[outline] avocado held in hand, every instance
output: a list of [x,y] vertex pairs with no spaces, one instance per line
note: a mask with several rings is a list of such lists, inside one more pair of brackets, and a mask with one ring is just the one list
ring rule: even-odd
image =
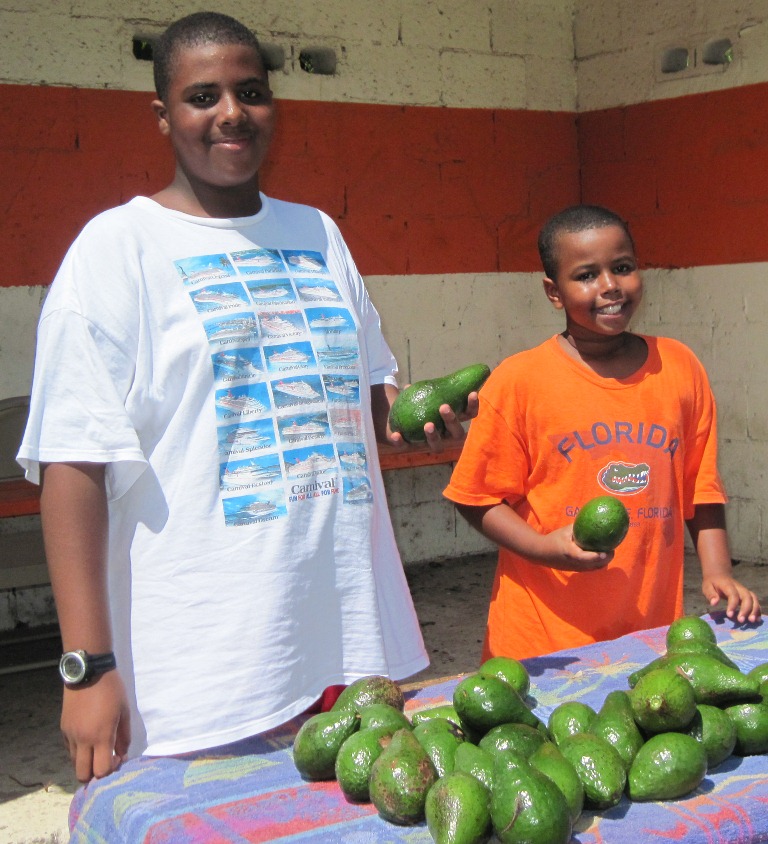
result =
[[607,552],[614,550],[625,538],[629,528],[629,514],[623,503],[615,496],[606,495],[593,498],[580,508],[573,525],[573,537],[577,545],[586,551]]
[[473,364],[441,377],[419,381],[412,384],[399,393],[392,405],[389,415],[389,423],[391,431],[400,433],[407,442],[425,441],[424,425],[431,421],[439,433],[444,433],[445,428],[439,409],[441,405],[447,404],[457,413],[465,412],[469,394],[480,389],[490,374],[490,368],[484,364]]

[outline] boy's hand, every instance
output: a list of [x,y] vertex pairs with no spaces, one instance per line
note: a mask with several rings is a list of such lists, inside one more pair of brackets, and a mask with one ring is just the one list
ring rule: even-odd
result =
[[[427,445],[432,452],[439,453],[443,451],[446,445],[457,444],[467,437],[462,422],[476,418],[479,405],[478,393],[476,391],[468,394],[466,411],[458,414],[447,404],[441,405],[439,409],[441,417],[445,426],[445,432],[441,434],[432,422],[425,423],[424,429]],[[405,441],[400,433],[391,431],[387,425],[387,439],[389,444],[400,450],[408,449],[412,445]]]
[[569,524],[541,537],[542,543],[542,552],[539,559],[551,568],[566,571],[589,571],[603,568],[609,564],[614,556],[614,552],[601,552],[587,551],[578,546],[573,537],[573,524]]
[[712,607],[716,606],[721,600],[726,600],[726,614],[728,618],[735,619],[740,623],[748,621],[753,623],[759,620],[761,616],[761,608],[759,600],[755,593],[748,589],[731,576],[723,574],[703,578],[702,593]]
[[112,670],[81,688],[64,688],[61,727],[65,743],[71,757],[77,779],[82,782],[87,782],[93,777],[103,777],[115,771],[124,760],[130,741],[129,709],[123,683],[117,670]]
[[432,451],[436,453],[442,452],[446,444],[456,444],[466,438],[466,431],[461,423],[470,420],[476,417],[478,411],[479,401],[477,392],[473,392],[468,395],[466,411],[457,415],[448,404],[441,405],[439,409],[441,417],[445,426],[445,430],[443,434],[437,431],[433,423],[427,423],[424,427],[427,443]]

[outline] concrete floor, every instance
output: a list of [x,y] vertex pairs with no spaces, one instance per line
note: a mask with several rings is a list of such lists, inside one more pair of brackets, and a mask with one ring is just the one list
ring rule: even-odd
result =
[[[58,724],[61,690],[55,667],[43,667],[35,670],[0,675],[0,841],[4,844],[62,844],[68,840],[67,823],[68,807],[77,785],[59,735]],[[471,672],[479,666],[481,644],[495,565],[494,554],[408,566],[407,573],[432,665],[408,681],[425,680]],[[698,564],[692,559],[686,562],[686,612],[704,615],[708,609],[700,592]],[[765,565],[740,563],[736,568],[738,578],[768,602],[768,569]],[[36,648],[36,657],[46,657],[44,644]],[[57,651],[58,645],[54,639],[47,647]]]

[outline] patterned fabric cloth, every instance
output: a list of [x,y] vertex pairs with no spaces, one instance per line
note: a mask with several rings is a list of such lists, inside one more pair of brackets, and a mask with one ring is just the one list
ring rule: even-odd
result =
[[[113,844],[171,844],[228,844],[285,840],[308,842],[401,842],[429,844],[433,841],[425,823],[411,827],[399,827],[380,819],[372,805],[347,803],[336,782],[303,782],[292,762],[291,746],[303,716],[269,733],[206,753],[170,758],[138,758],[127,763],[115,774],[78,790],[70,811],[71,844],[102,842]],[[707,775],[698,789],[686,799],[656,803],[632,803],[624,797],[618,806],[600,813],[583,812],[576,825],[573,840],[579,844],[625,844],[629,841],[658,842],[683,841],[689,844],[768,841],[768,781],[765,755],[749,757],[733,756]],[[666,628],[656,628],[614,640],[527,660],[535,711],[545,722],[556,705],[576,698],[598,710],[609,691],[628,688],[626,676],[664,652]],[[737,626],[720,614],[706,617],[715,630],[720,647],[745,671],[768,660],[768,633],[764,624]],[[407,692],[406,712],[449,702],[458,679],[454,677]]]

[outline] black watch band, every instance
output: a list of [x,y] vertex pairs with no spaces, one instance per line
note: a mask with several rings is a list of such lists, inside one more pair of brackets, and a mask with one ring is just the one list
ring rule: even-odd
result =
[[59,663],[59,672],[62,679],[67,686],[75,686],[83,684],[95,676],[108,672],[116,667],[116,661],[114,653],[90,654],[83,650],[64,652]]

